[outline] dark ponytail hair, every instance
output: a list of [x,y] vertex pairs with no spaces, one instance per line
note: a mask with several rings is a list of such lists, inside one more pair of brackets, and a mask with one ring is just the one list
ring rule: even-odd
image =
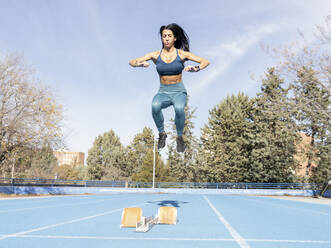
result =
[[[180,26],[175,23],[173,23],[166,26],[161,26],[160,31],[161,39],[163,30],[167,29],[172,31],[174,35],[175,38],[176,36],[176,40],[174,44],[175,48],[179,49],[183,49],[185,51],[189,51],[189,38],[185,32]],[[164,47],[163,43],[162,42],[162,47]]]

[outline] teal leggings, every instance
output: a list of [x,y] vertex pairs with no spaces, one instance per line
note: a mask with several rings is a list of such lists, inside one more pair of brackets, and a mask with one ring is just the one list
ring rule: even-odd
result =
[[186,105],[187,99],[187,93],[185,88],[182,82],[176,84],[172,85],[165,85],[161,84],[158,93],[154,97],[152,101],[152,112],[153,118],[159,132],[164,132],[164,118],[162,113],[162,109],[166,108],[172,105],[175,111],[175,123],[178,137],[183,135],[185,119],[185,114],[184,109]]

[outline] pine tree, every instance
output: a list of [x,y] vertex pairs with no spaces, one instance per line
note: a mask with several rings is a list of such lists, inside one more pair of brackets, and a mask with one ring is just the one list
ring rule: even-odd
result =
[[319,146],[319,158],[317,166],[312,168],[312,174],[310,178],[310,181],[316,183],[323,183],[330,179],[331,177],[331,139],[330,130],[327,138],[323,143],[323,144]]
[[[155,138],[152,129],[147,127],[144,127],[142,132],[136,135],[131,143],[128,147],[128,164],[130,165],[131,171],[130,177],[133,181],[146,182],[152,182],[153,176],[154,152],[154,140]],[[158,182],[167,180],[169,173],[167,168],[164,164],[158,151],[155,146],[155,181]]]
[[297,79],[292,84],[294,97],[293,98],[294,106],[293,111],[301,132],[303,132],[310,137],[311,141],[305,148],[303,152],[307,158],[306,179],[311,175],[310,181],[319,182],[327,180],[331,170],[330,157],[330,125],[330,93],[318,79],[317,74],[313,69],[304,66],[297,71]]
[[242,93],[236,95],[229,96],[210,111],[210,116],[206,125],[202,128],[201,139],[202,144],[199,156],[198,161],[206,164],[199,164],[199,175],[201,171],[203,177],[203,181],[214,182],[240,182],[247,181],[249,170],[249,156],[252,144],[252,120],[251,116],[252,106],[252,101]]
[[[308,161],[306,173],[307,178],[311,173],[312,165],[323,164],[329,161],[330,154],[326,154],[326,152],[330,152],[328,140],[328,136],[330,135],[330,93],[318,79],[315,71],[311,68],[310,68],[304,66],[297,71],[297,79],[292,83],[294,97],[293,98],[295,106],[293,110],[301,132],[303,132],[311,138],[311,141],[306,150],[306,154]],[[319,156],[320,152],[323,156]]]
[[134,138],[128,147],[127,146],[128,153],[127,160],[128,158],[128,163],[126,171],[128,172],[128,176],[131,176],[141,170],[143,163],[143,162],[149,151],[153,151],[154,143],[154,136],[152,128],[144,127],[141,133],[138,133]]
[[296,145],[298,142],[298,135],[296,125],[291,116],[290,107],[288,96],[288,89],[283,88],[284,83],[275,72],[274,68],[267,69],[266,78],[262,80],[261,93],[257,94],[254,100],[254,105],[252,113],[254,125],[254,139],[252,139],[252,151],[250,155],[250,178],[247,180],[254,182],[291,182],[295,180],[295,173],[297,165],[294,156],[296,153]]
[[[138,182],[152,182],[153,178],[153,170],[154,154],[153,150],[148,150],[146,155],[143,160],[139,171],[137,172],[132,176],[132,180]],[[169,181],[168,180],[169,174],[167,167],[166,167],[161,159],[160,155],[156,152],[155,163],[155,182]]]
[[94,141],[93,146],[90,150],[89,148],[87,160],[88,179],[93,180],[101,180],[105,173],[104,172],[104,164],[102,150],[102,137],[100,134]]
[[53,170],[57,167],[57,160],[55,156],[51,147],[46,145],[39,149],[38,149],[34,151],[32,156],[31,157],[31,166],[27,172],[26,170],[25,176],[31,178],[31,177],[46,178],[53,178],[54,174]]
[[16,149],[13,152],[12,150],[11,165],[7,170],[7,175],[11,175],[13,172],[13,176],[17,178],[54,178],[55,174],[53,170],[55,169],[57,164],[57,160],[53,153],[53,149],[48,145],[45,145],[41,148],[33,149],[29,147],[25,147],[20,149]]
[[68,164],[64,164],[55,168],[56,177],[57,179],[72,180],[76,180],[78,179],[79,171],[77,166]]
[[125,169],[127,164],[126,157],[126,150],[122,145],[119,138],[112,129],[110,131],[98,136],[95,140],[92,148],[88,152],[87,164],[88,168],[88,175],[89,179],[96,180],[102,180],[100,179],[109,180],[120,180],[125,179]]

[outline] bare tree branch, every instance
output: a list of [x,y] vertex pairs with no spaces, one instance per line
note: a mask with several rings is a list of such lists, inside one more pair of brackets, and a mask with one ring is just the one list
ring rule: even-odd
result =
[[35,79],[33,70],[25,65],[21,56],[10,55],[0,59],[0,142],[1,146],[0,151],[0,163],[5,162],[14,150],[23,147],[34,149],[38,149],[46,144],[55,149],[63,144],[63,138],[61,126],[64,118],[62,106],[55,101],[55,97],[50,89]]

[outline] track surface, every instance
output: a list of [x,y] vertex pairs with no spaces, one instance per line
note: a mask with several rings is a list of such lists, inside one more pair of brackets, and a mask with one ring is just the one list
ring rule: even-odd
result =
[[[99,248],[120,247],[125,248],[148,247],[177,247],[184,248],[188,247],[211,248],[219,247],[226,248],[244,247],[249,248],[280,248],[315,248],[331,247],[331,205],[311,203],[257,196],[225,195],[191,195],[169,194],[115,194],[111,195],[95,195],[28,198],[6,199],[0,201],[0,248],[15,248],[19,247],[30,248],[53,248],[57,247],[76,248],[95,247]],[[156,214],[159,206],[175,206],[178,210],[178,223],[174,225],[156,225],[147,233],[137,233],[131,228],[119,228],[123,207],[142,207],[144,216]]]

